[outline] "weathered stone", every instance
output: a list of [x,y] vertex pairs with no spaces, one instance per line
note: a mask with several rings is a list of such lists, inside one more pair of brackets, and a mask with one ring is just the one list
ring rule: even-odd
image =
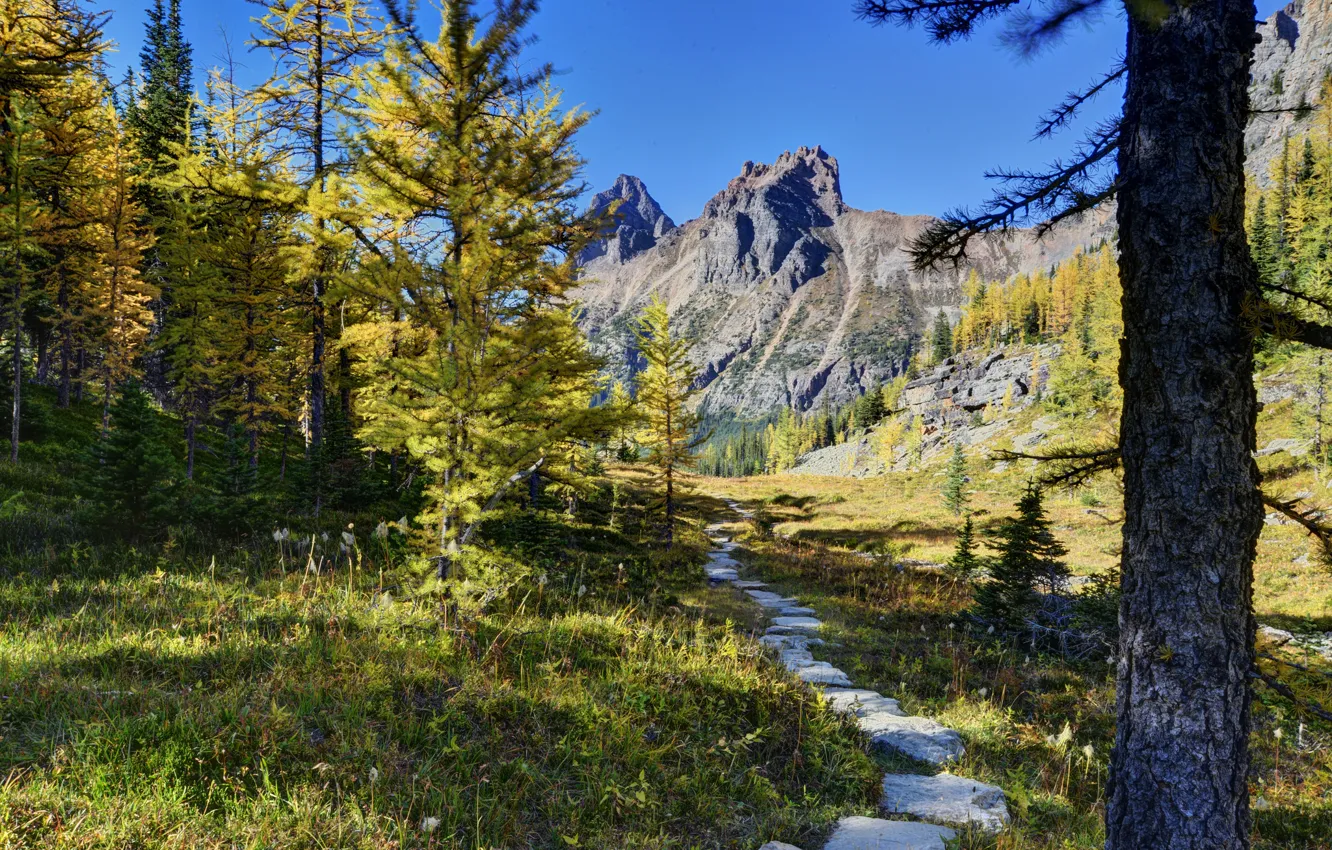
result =
[[880,806],[885,812],[912,816],[928,822],[953,826],[992,835],[1000,832],[1010,823],[1003,790],[995,786],[951,774],[932,776],[889,774],[883,780]]
[[822,686],[849,687],[853,684],[845,672],[832,666],[827,662],[815,662],[809,665],[798,668],[795,672],[798,678],[809,684]]
[[1287,644],[1294,640],[1294,636],[1291,632],[1264,625],[1259,627],[1258,632],[1269,641],[1275,645],[1280,646]]
[[946,842],[953,840],[957,834],[951,829],[936,825],[853,816],[841,819],[823,850],[946,850]]
[[793,671],[816,663],[813,658],[812,654],[806,649],[800,648],[791,648],[780,651],[779,659],[789,670]]
[[881,713],[902,717],[907,716],[901,708],[897,700],[883,696],[875,691],[860,689],[830,689],[824,691],[824,696],[833,709],[862,718]]
[[929,718],[913,716],[899,716],[886,711],[876,711],[857,717],[857,724],[870,738],[874,745],[894,750],[912,759],[929,764],[940,765],[959,759],[965,754],[965,748],[960,735],[955,731]]
[[823,627],[822,621],[812,617],[788,617],[780,616],[773,619],[773,625],[777,627],[783,627],[788,629],[805,630],[817,630]]
[[761,846],[758,850],[801,850],[801,848],[795,846],[784,842],[776,841],[770,841]]
[[745,593],[755,602],[764,608],[775,609],[780,609],[792,606],[798,601],[795,598],[785,597],[773,592],[762,590],[746,590]]
[[751,589],[762,589],[767,587],[766,582],[745,580],[739,580],[732,582],[732,586],[738,589],[746,590]]
[[780,609],[779,614],[783,616],[801,616],[812,615],[816,613],[814,609],[806,607],[794,606]]

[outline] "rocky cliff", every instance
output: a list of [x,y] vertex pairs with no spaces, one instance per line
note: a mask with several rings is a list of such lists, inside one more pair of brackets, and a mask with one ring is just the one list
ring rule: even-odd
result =
[[704,412],[754,416],[785,406],[801,409],[846,402],[902,370],[922,332],[941,307],[954,315],[961,300],[961,285],[974,267],[987,280],[1049,266],[1113,232],[1109,212],[1092,214],[1037,241],[1024,231],[977,241],[966,264],[925,272],[912,271],[906,248],[933,219],[849,208],[842,196],[837,160],[819,147],[800,148],[768,164],[746,163],[726,188],[708,201],[699,217],[673,228],[639,181],[622,177],[611,191],[598,196],[593,205],[623,197],[621,225],[606,243],[589,253],[584,284],[575,293],[582,306],[581,322],[595,346],[623,374],[635,363],[630,322],[654,293],[666,298],[678,327],[696,341],[695,358],[700,367]]
[[[1280,156],[1287,135],[1297,144],[1310,125],[1310,107],[1319,101],[1323,81],[1332,71],[1332,0],[1295,0],[1258,26],[1260,41],[1255,48],[1250,90],[1252,114],[1246,132],[1247,167],[1262,186],[1268,185],[1268,164]],[[1301,148],[1295,147],[1292,156],[1301,156]]]

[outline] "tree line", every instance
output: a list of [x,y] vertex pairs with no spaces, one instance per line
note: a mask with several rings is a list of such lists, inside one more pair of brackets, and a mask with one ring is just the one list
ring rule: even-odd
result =
[[[381,495],[416,502],[416,528],[445,576],[484,520],[520,481],[578,492],[596,471],[595,453],[617,434],[632,432],[663,479],[667,541],[674,516],[677,472],[694,449],[686,342],[673,333],[663,304],[650,306],[638,332],[649,364],[634,399],[621,390],[612,404],[591,404],[607,388],[572,314],[568,294],[577,283],[577,254],[606,231],[610,217],[579,209],[583,164],[574,142],[591,115],[563,105],[549,66],[520,63],[535,2],[504,2],[482,12],[469,0],[444,2],[441,28],[428,37],[410,4],[361,0],[276,0],[258,4],[252,46],[272,57],[274,73],[254,87],[242,86],[229,57],[195,95],[192,49],[183,33],[180,0],[152,0],[138,66],[115,84],[107,77],[106,17],[81,0],[22,0],[0,8],[0,216],[0,257],[7,286],[1,296],[11,462],[37,422],[25,422],[25,387],[49,388],[60,411],[94,400],[101,406],[98,470],[123,469],[116,452],[168,475],[140,434],[157,406],[179,421],[182,481],[198,490],[280,490],[312,516]],[[109,490],[138,489],[126,497],[141,520],[165,482],[103,479]]]

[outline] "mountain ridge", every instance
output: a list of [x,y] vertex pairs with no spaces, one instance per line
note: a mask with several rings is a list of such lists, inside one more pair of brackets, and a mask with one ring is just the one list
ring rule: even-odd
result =
[[[643,198],[634,197],[634,214],[622,216],[615,231],[585,264],[584,283],[574,294],[581,305],[580,322],[597,352],[607,357],[618,378],[629,378],[636,362],[631,320],[654,293],[665,298],[679,327],[695,341],[704,413],[758,416],[784,406],[800,409],[847,402],[905,369],[921,332],[941,309],[954,317],[962,299],[962,284],[974,268],[986,281],[1049,266],[1110,235],[1110,212],[1094,211],[1037,242],[1027,230],[978,238],[968,260],[957,266],[921,272],[912,269],[907,247],[935,218],[853,209],[842,198],[838,160],[818,145],[785,152],[770,164],[750,162],[704,205],[699,217],[664,231],[637,213]],[[651,197],[642,181],[634,180],[632,191]],[[615,189],[594,198],[593,209],[608,195],[623,195]]]

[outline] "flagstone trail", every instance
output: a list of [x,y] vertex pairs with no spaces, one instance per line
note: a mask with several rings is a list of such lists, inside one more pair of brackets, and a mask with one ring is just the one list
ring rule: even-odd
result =
[[[893,750],[917,761],[941,767],[962,757],[965,748],[959,733],[931,719],[907,715],[896,700],[873,691],[855,687],[846,672],[814,658],[811,648],[825,645],[817,635],[823,625],[812,608],[801,605],[799,600],[768,590],[765,582],[739,578],[742,565],[729,554],[738,545],[721,534],[722,522],[706,527],[714,546],[706,572],[713,585],[727,583],[745,593],[766,612],[772,624],[759,639],[796,678],[821,689],[825,699],[835,710],[851,715],[876,747]],[[889,773],[883,780],[880,808],[885,814],[913,816],[914,822],[862,817],[841,818],[823,850],[945,850],[945,843],[956,837],[955,828],[996,835],[1010,823],[1004,793],[1001,788],[943,772],[934,776]],[[760,850],[801,850],[795,846],[776,841],[765,844]],[[752,518],[752,513],[730,499],[726,503],[744,519]]]

